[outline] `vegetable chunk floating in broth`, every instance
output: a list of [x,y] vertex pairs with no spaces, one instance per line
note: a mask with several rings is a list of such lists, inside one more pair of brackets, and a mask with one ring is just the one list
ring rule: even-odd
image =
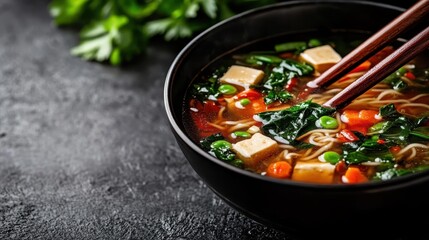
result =
[[245,46],[228,55],[222,56],[202,71],[189,88],[184,104],[184,116],[188,131],[204,150],[215,157],[243,169],[269,177],[297,181],[328,184],[352,184],[387,180],[429,169],[429,57],[427,51],[405,65],[349,104],[346,108],[336,111],[321,105],[362,75],[395,49],[395,43],[379,52],[323,91],[310,94],[306,100],[298,101],[297,97],[309,82],[332,66],[368,36],[362,33],[336,32],[330,35],[315,33],[274,38]]

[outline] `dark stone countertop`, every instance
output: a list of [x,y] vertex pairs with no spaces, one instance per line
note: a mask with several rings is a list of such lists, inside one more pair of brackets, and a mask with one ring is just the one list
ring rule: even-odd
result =
[[120,68],[84,61],[69,54],[69,50],[78,42],[77,31],[69,29],[62,29],[55,27],[47,10],[48,0],[1,0],[0,5],[0,214],[0,239],[282,239],[297,240],[301,238],[258,224],[228,206],[210,190],[188,164],[173,137],[166,118],[163,103],[163,85],[167,70],[181,47],[161,42],[151,45],[146,55],[131,65]]

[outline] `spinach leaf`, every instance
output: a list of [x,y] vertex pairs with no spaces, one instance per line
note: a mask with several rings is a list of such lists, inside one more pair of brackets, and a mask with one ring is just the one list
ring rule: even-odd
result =
[[220,93],[218,90],[220,85],[218,79],[226,71],[226,67],[221,67],[217,69],[216,69],[208,79],[204,81],[193,84],[191,90],[190,89],[192,98],[196,98],[202,102],[206,100],[216,100]]
[[362,139],[357,142],[350,142],[344,143],[342,147],[343,149],[343,157],[346,163],[351,164],[358,164],[364,162],[389,162],[393,161],[393,155],[390,153],[389,148],[386,144],[380,144],[377,142],[377,138],[371,138],[363,140]]
[[265,94],[264,101],[267,105],[277,101],[284,103],[294,98],[294,96],[285,89],[286,84],[293,78],[297,76],[302,76],[310,74],[314,71],[313,67],[309,65],[300,63],[289,59],[284,59],[274,58],[273,63],[279,63],[270,70],[268,76],[262,85],[262,92]]
[[314,72],[314,68],[310,65],[304,63],[300,63],[296,61],[288,59],[284,59],[280,64],[278,68],[272,70],[274,71],[287,72],[287,71],[295,73],[299,76],[303,76],[308,75]]
[[203,150],[208,151],[211,149],[211,144],[216,141],[219,140],[224,140],[224,138],[220,133],[216,133],[200,140],[200,145],[202,146]]
[[387,180],[398,177],[410,174],[424,171],[429,170],[429,166],[427,165],[423,165],[414,168],[406,169],[399,169],[391,168],[385,171],[377,172],[373,178],[373,180]]
[[322,106],[309,100],[298,104],[286,109],[278,111],[270,111],[257,114],[263,125],[262,130],[264,133],[283,143],[296,145],[300,143],[295,139],[299,136],[307,132],[316,128],[316,121],[322,116],[330,115],[334,113],[334,109],[322,107]]
[[[389,150],[389,147],[397,145],[405,146],[411,142],[427,142],[429,139],[429,127],[421,126],[427,121],[427,117],[425,117],[414,119],[401,114],[395,108],[394,104],[388,104],[380,108],[380,114],[385,121],[376,124],[369,128],[368,133],[372,134],[373,136],[369,138],[361,137],[359,141],[350,143],[344,143],[342,147],[345,160],[348,164],[356,164],[369,161],[372,162],[391,162],[395,159]],[[378,139],[384,140],[383,144],[379,144]]]
[[412,135],[416,137],[423,138],[421,139],[429,140],[429,127],[425,126],[427,127],[421,127],[415,128],[409,133]]
[[428,117],[423,117],[415,119],[408,117],[397,112],[393,104],[389,104],[380,108],[380,114],[386,121],[374,126],[370,128],[370,132],[376,130],[380,134],[380,138],[384,139],[390,143],[394,143],[398,145],[405,145],[409,143],[412,137],[412,141],[425,141],[429,140],[429,132],[428,127],[420,126],[427,122]]
[[200,143],[203,149],[207,151],[212,155],[219,159],[224,161],[237,163],[237,161],[234,161],[236,156],[234,152],[231,149],[231,144],[225,140],[223,136],[219,133],[212,135],[205,138],[200,141]]
[[281,88],[275,87],[277,88],[275,88],[271,90],[267,90],[263,91],[266,95],[264,97],[264,101],[267,105],[277,101],[284,103],[289,101],[289,100],[293,99],[293,95],[287,91]]

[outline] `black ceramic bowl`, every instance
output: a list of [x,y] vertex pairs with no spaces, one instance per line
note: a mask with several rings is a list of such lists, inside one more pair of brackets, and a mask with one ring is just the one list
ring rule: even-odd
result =
[[182,119],[184,94],[195,76],[211,62],[218,57],[244,44],[269,36],[321,29],[350,29],[371,32],[377,31],[400,14],[404,9],[387,5],[361,1],[293,1],[264,7],[246,12],[213,26],[192,40],[180,53],[172,64],[166,79],[164,96],[166,111],[173,131],[178,143],[192,167],[212,190],[228,204],[258,222],[283,230],[300,230],[304,229],[330,231],[357,228],[381,230],[384,226],[390,227],[410,222],[409,216],[424,215],[429,212],[426,206],[429,201],[429,173],[422,173],[382,182],[353,185],[320,185],[272,179],[240,169],[220,161],[202,150],[187,133]]

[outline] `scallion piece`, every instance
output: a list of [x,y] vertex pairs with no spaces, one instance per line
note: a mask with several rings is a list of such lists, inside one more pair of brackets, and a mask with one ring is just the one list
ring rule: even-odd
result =
[[302,50],[306,48],[307,47],[307,43],[302,41],[299,41],[295,42],[289,42],[278,44],[274,46],[276,52],[294,51],[298,50]]

